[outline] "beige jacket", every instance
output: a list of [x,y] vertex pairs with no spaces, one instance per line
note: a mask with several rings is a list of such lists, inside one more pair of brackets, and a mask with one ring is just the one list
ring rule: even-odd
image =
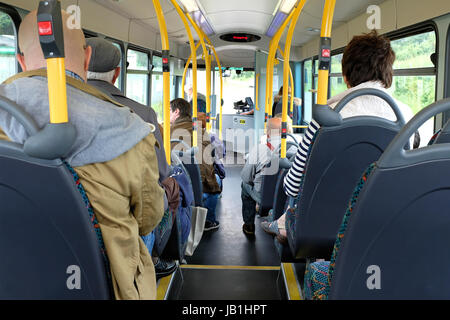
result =
[[[164,213],[164,191],[159,184],[159,172],[155,149],[157,142],[153,134],[149,134],[131,149],[112,160],[74,168],[77,173],[91,203],[99,223],[110,264],[115,299],[156,299],[156,280],[154,266],[149,252],[140,236],[149,234],[161,220]],[[113,102],[106,96],[94,88],[77,82],[68,77],[68,84],[100,99],[111,102],[120,107],[122,105]],[[40,71],[34,71],[29,73],[20,74],[10,80],[12,81],[17,77],[31,76]],[[0,129],[0,139],[10,140],[8,136]]]

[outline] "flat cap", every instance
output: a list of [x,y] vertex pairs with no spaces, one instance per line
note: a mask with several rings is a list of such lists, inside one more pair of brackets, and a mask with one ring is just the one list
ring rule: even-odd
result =
[[89,72],[98,72],[100,73],[109,72],[113,70],[120,65],[121,57],[121,51],[111,42],[107,40],[100,38],[96,37],[86,39],[87,45],[92,47],[92,55],[89,66]]

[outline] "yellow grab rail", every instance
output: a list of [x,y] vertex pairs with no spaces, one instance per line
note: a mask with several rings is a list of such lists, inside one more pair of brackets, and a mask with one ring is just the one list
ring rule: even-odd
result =
[[259,80],[260,74],[256,74],[255,79],[255,92],[256,90],[255,97],[255,108],[258,112],[259,110],[259,104],[258,106],[259,98]]
[[198,108],[197,85],[197,62],[196,53],[199,46],[200,42],[196,45],[191,31],[189,25],[186,15],[179,6],[175,0],[170,0],[173,5],[178,13],[183,22],[185,28],[188,35],[190,46],[191,51],[191,55],[186,64],[183,75],[182,84],[182,98],[185,99],[185,84],[187,71],[191,59],[192,61],[192,83],[193,95],[192,99],[193,103],[193,117],[192,115],[193,124],[192,147],[197,147],[198,141],[198,129],[197,112]]
[[[290,86],[291,90],[290,105],[290,112],[293,113],[294,107],[294,95],[295,87],[293,75],[291,66],[289,69],[290,77]],[[278,47],[278,51],[279,50],[281,55],[284,56],[284,53],[280,47]]]
[[292,10],[288,17],[287,17],[274,36],[270,42],[270,46],[268,58],[266,68],[266,88],[265,111],[265,123],[268,119],[268,115],[272,113],[271,106],[273,95],[273,79],[274,61],[277,49],[282,35],[288,24],[291,20],[295,10]]
[[48,86],[49,103],[50,123],[65,123],[69,122],[68,116],[67,99],[66,79],[65,64],[65,58],[51,58],[46,60],[47,64]]
[[[205,56],[206,70],[211,69],[210,63],[211,63],[210,59],[208,59],[209,55],[209,53],[206,46],[202,31],[195,22],[189,14],[185,14],[185,15],[195,30],[197,34],[199,37],[203,52],[204,58]],[[207,120],[206,118],[207,124],[207,132],[210,120],[209,118],[210,116],[210,112],[211,104],[210,106],[211,87],[211,83],[206,82],[206,102]],[[208,65],[208,61],[209,63],[209,68]]]
[[[285,47],[284,54],[283,77],[283,83],[287,85],[289,81],[290,61],[290,53],[293,36],[297,22],[304,6],[307,0],[300,0],[297,6],[293,11],[294,12],[288,31]],[[287,148],[287,125],[288,103],[288,94],[289,86],[285,85],[283,87],[283,95],[282,99],[283,103],[282,116],[282,133],[281,154],[281,158],[286,158]]]
[[171,146],[170,142],[171,138],[170,134],[170,63],[169,65],[170,49],[167,28],[164,15],[162,10],[161,5],[159,0],[152,0],[155,10],[160,30],[162,46],[163,70],[163,90],[164,94],[163,99],[163,110],[164,132],[164,146],[166,154],[166,158],[169,165],[171,164]]
[[325,0],[324,11],[322,21],[320,44],[319,61],[318,87],[317,100],[317,105],[326,105],[328,97],[328,79],[330,67],[331,53],[331,36],[332,24],[336,0]]
[[[222,126],[223,122],[222,118],[223,112],[223,102],[222,104],[223,98],[223,79],[221,63],[216,51],[209,38],[204,32],[200,29],[204,38],[205,38],[210,47],[212,51],[219,69],[220,85],[220,98],[219,102],[220,106],[219,130],[219,139],[222,140]],[[211,119],[213,119],[212,116]]]

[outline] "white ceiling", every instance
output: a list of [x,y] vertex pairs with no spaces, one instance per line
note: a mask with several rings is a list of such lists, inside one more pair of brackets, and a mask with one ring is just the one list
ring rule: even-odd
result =
[[[273,14],[279,0],[196,0],[216,33],[211,39],[224,65],[234,64],[239,61],[242,66],[253,65],[255,49],[268,50],[269,39],[264,36],[273,18]],[[154,32],[159,33],[158,24],[152,1],[148,0],[95,0],[95,1],[148,28]],[[301,46],[319,34],[307,31],[307,28],[320,28],[323,8],[325,0],[308,0],[302,12],[294,34],[293,46]],[[338,27],[343,23],[352,19],[365,11],[369,4],[380,4],[385,0],[337,0],[334,17],[333,28]],[[169,36],[172,40],[186,45],[188,39],[182,22],[169,0],[161,0],[161,5],[166,19]],[[262,39],[249,45],[232,45],[219,39],[220,35],[229,32],[248,32],[260,35]]]

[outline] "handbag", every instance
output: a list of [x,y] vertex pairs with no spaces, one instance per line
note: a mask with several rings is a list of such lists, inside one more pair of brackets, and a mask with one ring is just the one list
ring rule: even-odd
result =
[[200,241],[202,237],[204,230],[205,223],[207,214],[207,209],[202,207],[192,207],[191,228],[187,243],[185,254],[187,256],[192,256]]

